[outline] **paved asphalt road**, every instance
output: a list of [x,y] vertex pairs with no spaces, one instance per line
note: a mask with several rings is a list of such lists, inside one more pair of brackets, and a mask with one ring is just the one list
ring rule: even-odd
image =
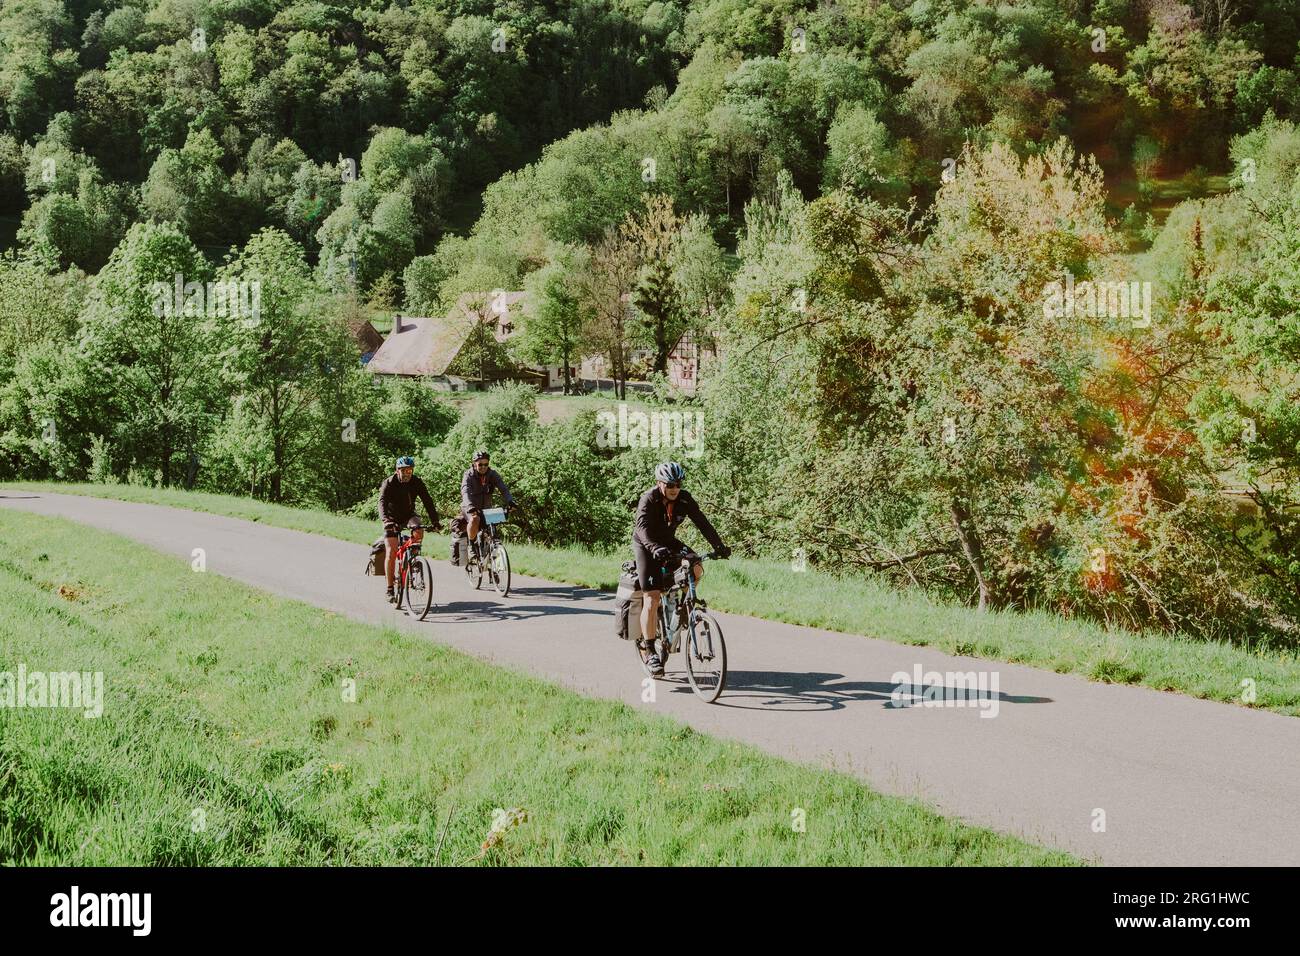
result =
[[[937,651],[728,614],[720,615],[731,659],[728,689],[714,706],[692,695],[675,655],[653,702],[642,702],[642,673],[629,645],[613,637],[609,594],[516,575],[511,597],[476,591],[444,560],[435,561],[437,611],[423,624],[406,618],[383,603],[381,579],[362,576],[365,546],[204,513],[85,497],[14,491],[0,494],[0,506],[72,519],[120,534],[187,560],[196,546],[206,549],[207,570],[363,621],[390,623],[494,662],[518,668],[592,696],[618,699],[640,709],[671,715],[706,733],[747,742],[774,754],[851,773],[879,791],[918,798],[944,813],[1111,865],[1300,865],[1300,720],[1136,687],[1106,685],[1020,666],[945,655]],[[998,692],[971,706],[920,706],[909,692],[894,706],[895,673],[986,671],[998,678]],[[1097,811],[1105,811],[1105,832],[1093,831]],[[430,554],[444,558],[445,539],[438,538]]]

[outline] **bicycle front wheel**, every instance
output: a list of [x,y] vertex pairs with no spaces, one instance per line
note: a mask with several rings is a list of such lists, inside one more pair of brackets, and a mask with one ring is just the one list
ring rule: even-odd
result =
[[432,566],[428,559],[422,556],[414,559],[408,568],[406,587],[406,600],[408,611],[422,621],[427,617],[433,604],[433,587]]
[[727,661],[725,643],[721,627],[712,614],[697,609],[692,612],[683,648],[688,680],[696,694],[706,702],[714,702],[724,689],[727,675]]
[[393,602],[393,607],[400,612],[405,596],[405,588],[407,573],[405,558],[398,561],[394,569],[394,583],[395,599]]
[[503,544],[494,544],[490,558],[491,566],[491,574],[493,586],[503,597],[508,596],[511,582],[511,569],[507,550]]

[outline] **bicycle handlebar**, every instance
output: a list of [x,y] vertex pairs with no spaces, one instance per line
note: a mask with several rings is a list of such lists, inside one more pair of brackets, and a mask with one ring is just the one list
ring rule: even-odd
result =
[[[716,552],[710,552],[705,554],[693,553],[694,557],[702,561],[713,560],[729,560]],[[684,555],[681,559],[681,566],[688,566],[691,562],[691,557]]]

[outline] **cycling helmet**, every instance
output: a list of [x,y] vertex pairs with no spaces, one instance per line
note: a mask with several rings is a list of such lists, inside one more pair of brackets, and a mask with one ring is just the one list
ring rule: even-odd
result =
[[482,459],[486,459],[490,458],[489,452],[485,449],[479,449],[472,455],[472,461],[476,462]]
[[396,464],[397,468],[409,467],[414,468],[415,464],[414,459],[410,456],[402,456],[397,459]]
[[684,479],[685,471],[682,465],[676,462],[671,461],[659,464],[655,471],[655,480],[670,483],[679,483]]

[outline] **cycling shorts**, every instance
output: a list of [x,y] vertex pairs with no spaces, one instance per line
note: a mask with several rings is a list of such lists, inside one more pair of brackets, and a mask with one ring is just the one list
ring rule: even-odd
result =
[[690,556],[694,564],[699,562],[698,556],[688,548],[681,551],[674,551],[674,557],[665,571],[663,564],[655,562],[650,552],[634,539],[633,547],[640,590],[662,590],[672,585],[674,573],[681,556]]

